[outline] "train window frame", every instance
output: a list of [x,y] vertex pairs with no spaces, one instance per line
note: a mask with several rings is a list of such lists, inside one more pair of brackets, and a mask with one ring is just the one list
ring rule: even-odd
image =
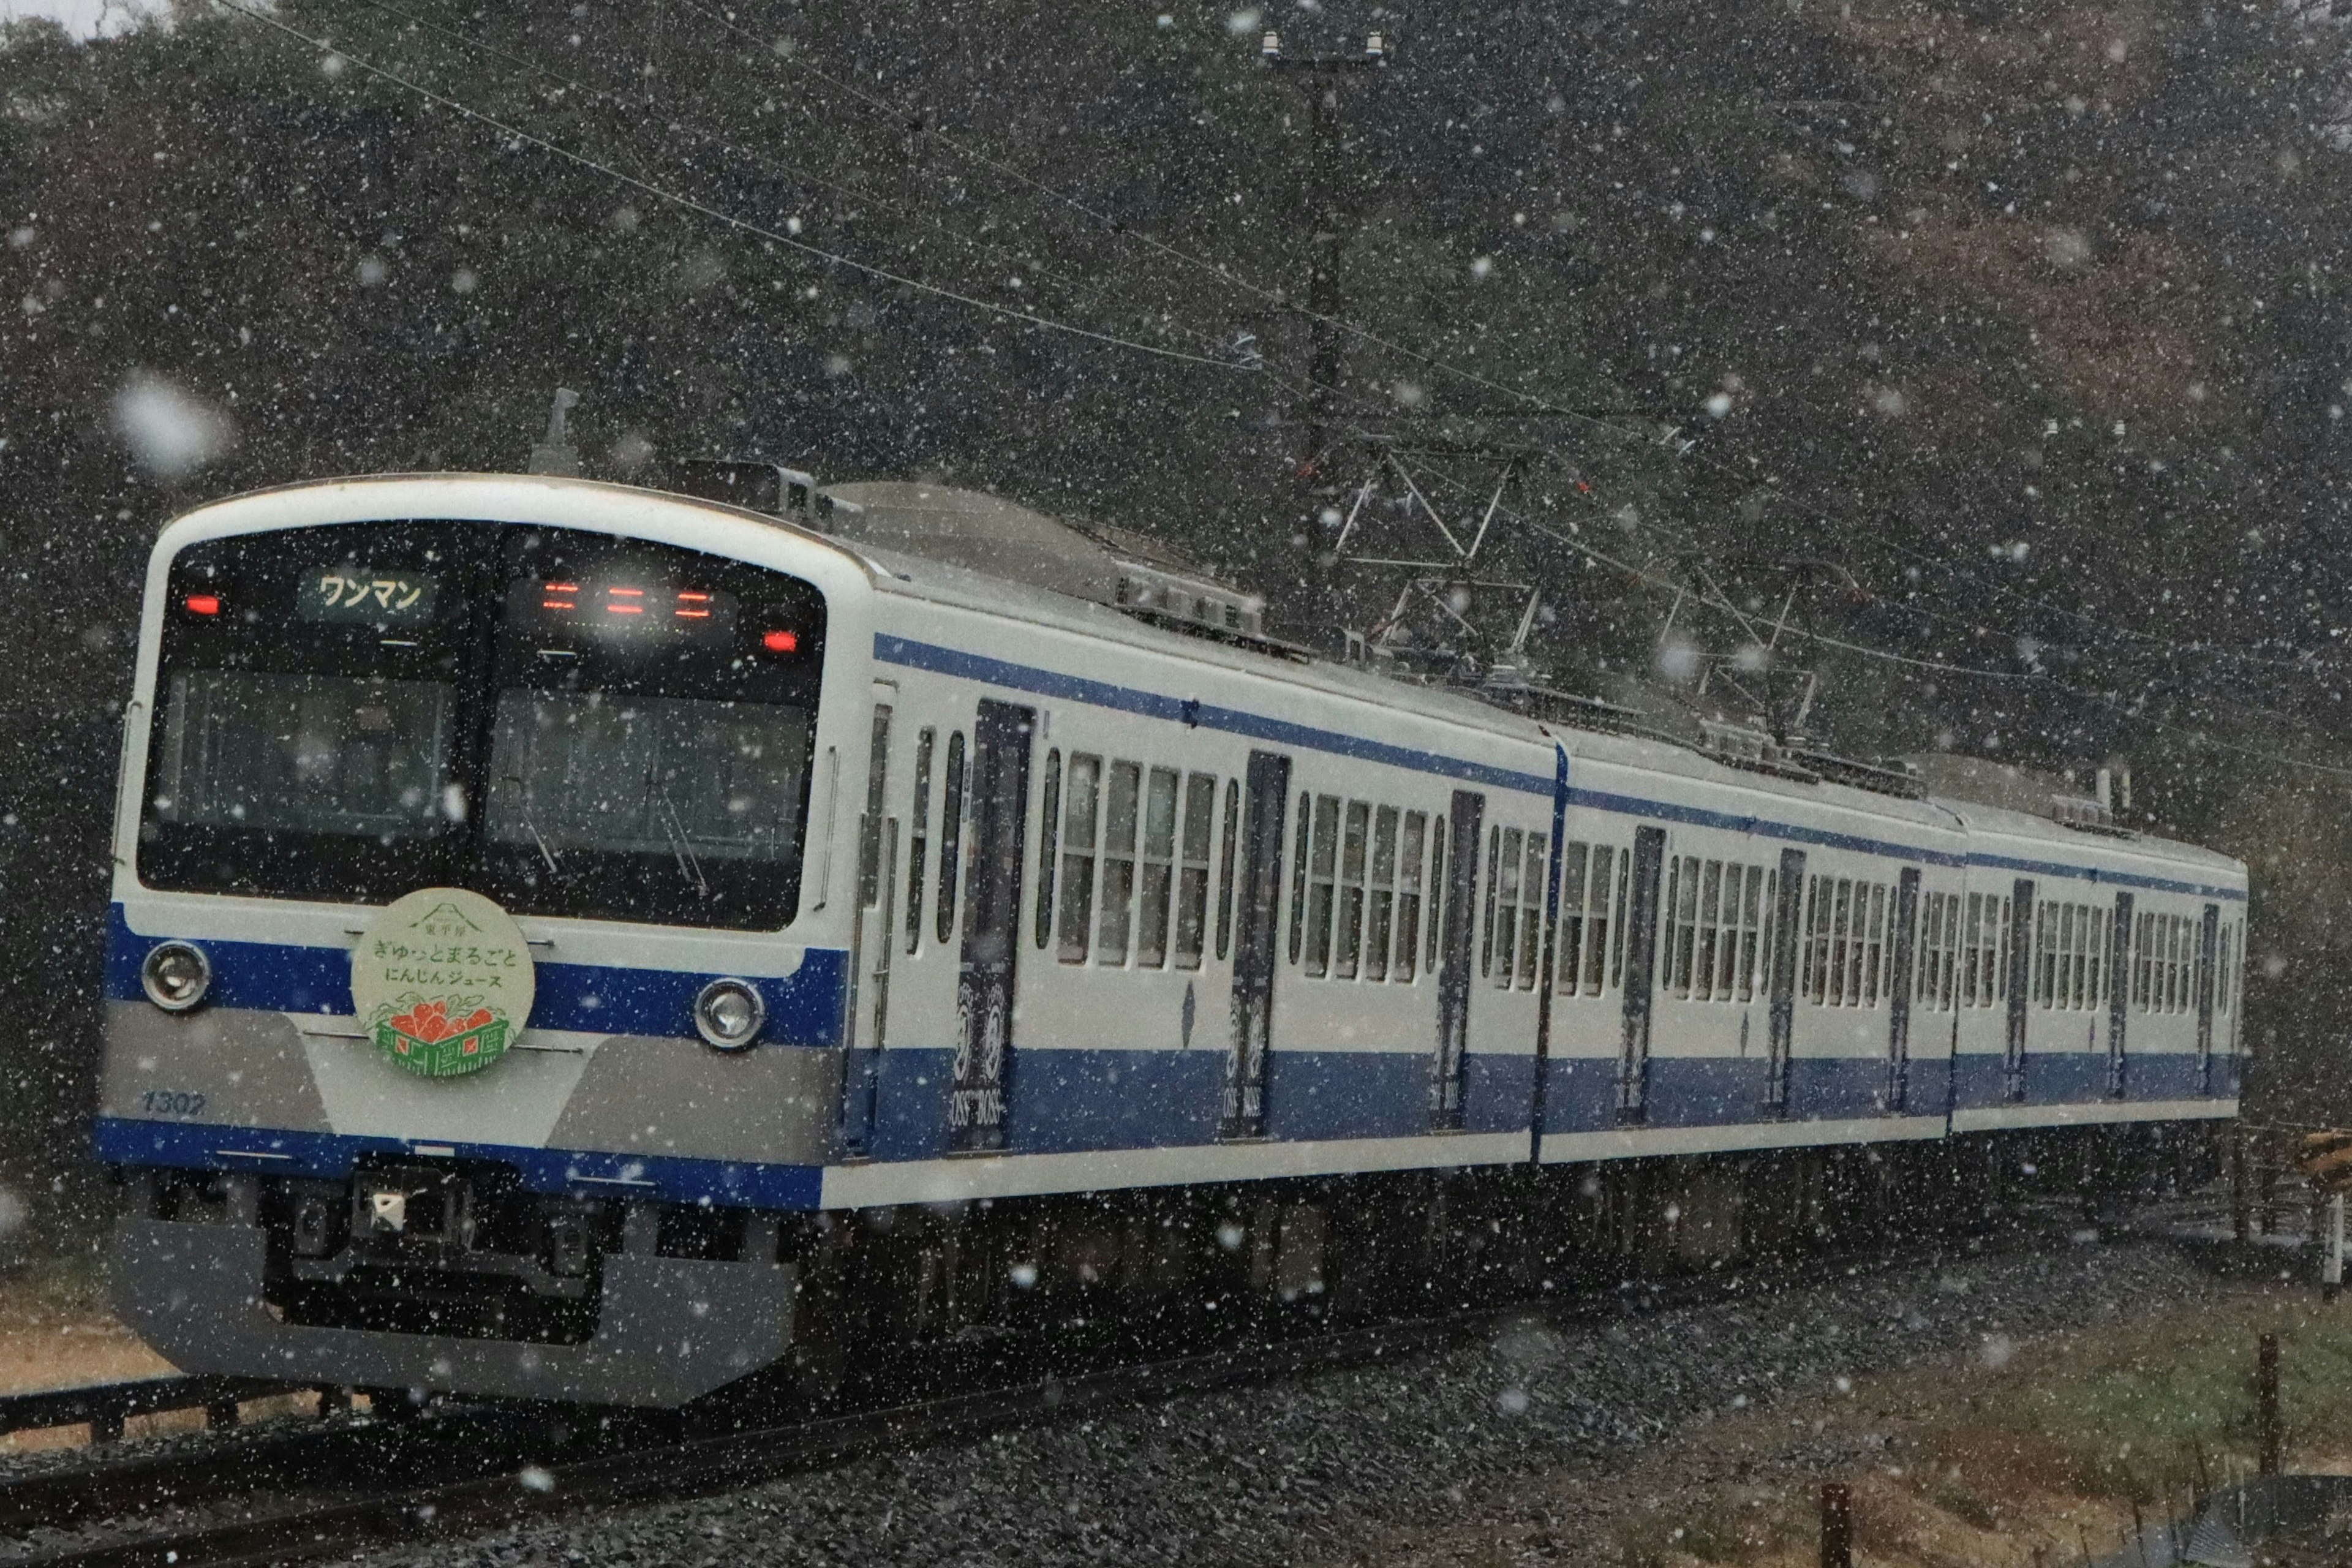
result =
[[1532,991],[1538,985],[1540,964],[1546,878],[1549,867],[1549,837],[1546,834],[1530,830],[1526,837],[1519,912],[1519,943],[1515,988]]
[[1365,931],[1362,975],[1367,982],[1385,984],[1389,978],[1394,931],[1397,861],[1401,823],[1399,808],[1382,804],[1373,808],[1366,889]]
[[1318,793],[1313,796],[1313,818],[1307,865],[1307,945],[1304,973],[1311,978],[1328,978],[1330,973],[1334,914],[1337,899],[1337,874],[1339,861],[1339,842],[1343,808],[1342,796]]
[[1237,869],[1237,858],[1243,801],[1240,778],[1226,780],[1217,895],[1217,912],[1214,953],[1219,963],[1230,958]]
[[1622,846],[1596,841],[1592,846],[1591,861],[1587,879],[1587,959],[1577,986],[1580,994],[1600,996],[1611,989],[1611,957],[1613,937],[1621,926],[1614,886],[1622,877],[1621,865],[1626,855]]
[[964,816],[968,793],[968,752],[964,731],[960,728],[950,731],[943,779],[937,900],[933,930],[936,942],[944,945],[953,939]]
[[1591,842],[1570,839],[1563,841],[1560,851],[1560,887],[1558,921],[1555,927],[1553,989],[1559,994],[1575,995],[1582,963],[1586,919],[1584,905],[1588,896],[1586,881],[1590,868]]
[[[1095,887],[1098,868],[1097,841],[1099,837],[1104,758],[1101,754],[1071,751],[1065,775],[1057,911],[1059,932],[1055,952],[1059,963],[1084,965],[1091,954]],[[1084,837],[1076,832],[1083,808]]]
[[1181,770],[1153,765],[1145,769],[1139,811],[1139,839],[1134,964],[1139,969],[1165,969],[1170,955],[1174,913],[1175,875],[1183,775]]
[[1288,946],[1288,963],[1294,968],[1301,966],[1307,900],[1307,884],[1313,794],[1302,788],[1298,795],[1293,866]]
[[1625,958],[1629,944],[1628,933],[1633,853],[1629,846],[1616,846],[1617,872],[1615,895],[1612,903],[1609,981],[1608,990],[1622,994],[1624,983]]
[[1722,942],[1722,895],[1725,861],[1711,858],[1702,863],[1696,891],[1690,993],[1695,1000],[1715,1001],[1718,962]]
[[1177,830],[1173,930],[1171,952],[1171,966],[1189,973],[1202,969],[1208,938],[1209,900],[1214,852],[1218,777],[1211,773],[1192,772],[1184,775]]
[[1104,802],[1094,962],[1101,967],[1124,967],[1130,964],[1136,943],[1136,895],[1139,882],[1138,863],[1143,800],[1144,764],[1135,760],[1113,757],[1108,761]]
[[1481,927],[1481,952],[1479,971],[1481,978],[1492,978],[1496,895],[1499,879],[1501,826],[1496,824],[1489,826],[1489,840],[1486,848],[1486,872]]
[[1741,1003],[1750,1003],[1759,994],[1769,998],[1771,988],[1771,969],[1779,913],[1777,891],[1778,868],[1768,866],[1759,868],[1762,871],[1760,905],[1758,914],[1756,951],[1751,963],[1743,963]]
[[1491,932],[1492,963],[1486,974],[1496,989],[1507,990],[1514,985],[1519,930],[1518,907],[1521,900],[1525,830],[1515,826],[1498,826],[1490,865],[1493,874],[1486,908]]
[[1433,814],[1430,844],[1431,869],[1426,897],[1427,906],[1423,973],[1436,973],[1440,972],[1440,951],[1443,923],[1451,907],[1446,877],[1450,838],[1446,814]]
[[1038,838],[1037,884],[1033,918],[1034,946],[1042,952],[1052,944],[1060,826],[1061,752],[1058,747],[1048,748],[1042,784]]
[[1331,977],[1338,980],[1357,980],[1361,967],[1367,903],[1366,890],[1371,806],[1368,802],[1351,799],[1345,801],[1341,821],[1338,873],[1335,884],[1335,929]]
[[1391,984],[1415,984],[1422,972],[1419,958],[1423,920],[1428,910],[1427,895],[1423,882],[1430,813],[1407,810],[1402,813],[1400,833],[1397,934],[1390,973]]
[[936,740],[936,726],[924,725],[917,731],[912,776],[908,845],[908,906],[903,940],[905,954],[913,956],[920,950],[926,902],[931,782]]

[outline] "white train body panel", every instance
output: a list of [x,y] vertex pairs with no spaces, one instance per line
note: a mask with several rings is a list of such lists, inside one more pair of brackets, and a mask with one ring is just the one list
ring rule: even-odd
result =
[[[1914,800],[1743,771],[1664,742],[1543,726],[1465,698],[1156,629],[1110,611],[918,560],[866,556],[810,532],[680,497],[560,480],[446,476],[303,486],[209,506],[167,530],[152,566],[117,834],[110,1052],[97,1146],[114,1163],[336,1177],[369,1156],[447,1150],[514,1166],[530,1188],[783,1210],[1396,1169],[1918,1139],[2002,1127],[2224,1117],[2235,1111],[2245,871],[2225,857],[2147,838],[2099,836],[1971,804]],[[435,518],[650,541],[786,575],[822,595],[824,634],[794,908],[706,925],[520,912],[541,962],[541,1001],[509,1061],[452,1084],[406,1079],[362,1040],[341,966],[376,900],[166,889],[142,876],[151,729],[180,552],[274,529]],[[760,986],[770,1023],[756,1049],[723,1056],[696,1040],[688,1003],[716,974]],[[206,945],[218,978],[206,1008],[167,1019],[141,998],[138,966],[166,938]]]

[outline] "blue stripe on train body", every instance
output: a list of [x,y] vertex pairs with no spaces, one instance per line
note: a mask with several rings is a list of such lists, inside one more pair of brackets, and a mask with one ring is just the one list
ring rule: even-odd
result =
[[[2242,901],[2244,890],[2144,873],[1941,847],[1561,783],[1556,774],[1526,771],[877,633],[872,648],[877,662],[1307,752],[1394,767],[1593,811],[1875,857],[1890,863],[1988,869]],[[1189,1050],[1023,1048],[1016,1034],[1008,1076],[1008,1153],[1075,1153],[1205,1145],[1216,1139],[1226,1062],[1220,1029]],[[1276,1142],[1335,1142],[1427,1133],[1431,1055],[1423,1049],[1321,1051],[1277,1047],[1269,1060],[1267,1138]],[[801,1208],[817,1204],[819,1169],[464,1144],[457,1153],[512,1163],[534,1190],[638,1191],[668,1199]],[[1943,1072],[1937,1053],[1915,1053],[1906,1104],[1890,1108],[1885,1056],[1796,1057],[1790,1066],[1787,1121],[1939,1116],[1954,1109],[2006,1104],[2000,1056],[1963,1055]],[[100,1157],[129,1164],[192,1164],[333,1176],[364,1153],[404,1150],[399,1141],[106,1119],[96,1134]],[[597,1033],[692,1037],[691,999],[714,974],[541,963],[532,1026]],[[219,1007],[347,1015],[352,1011],[346,949],[206,940]],[[1766,1064],[1760,1057],[1652,1056],[1647,1128],[1742,1127],[1764,1121]],[[895,1042],[882,1053],[872,1156],[884,1163],[932,1159],[945,1152],[950,1049]],[[755,981],[768,1004],[769,1041],[785,1046],[837,1047],[849,964],[840,949],[811,948],[793,976]],[[1617,1131],[1615,1058],[1558,1053],[1544,1068],[1543,1132]],[[1531,1055],[1475,1048],[1465,1066],[1464,1131],[1528,1131],[1538,1064]],[[2237,1066],[2217,1047],[2207,1079],[2193,1057],[2131,1052],[2126,1102],[2234,1095]],[[2029,1056],[2025,1074],[2028,1104],[2106,1100],[2104,1054]],[[110,923],[105,993],[115,1000],[139,998],[139,963],[160,938],[131,933],[118,904]],[[1312,1007],[1317,984],[1284,966],[1276,982],[1277,1009]],[[1968,830],[1921,825],[1919,836],[1965,844]],[[1703,792],[1708,780],[1676,778],[1675,784]]]
[[[699,989],[723,973],[576,964],[541,961],[535,967],[536,994],[528,1027],[598,1034],[694,1037],[693,1001]],[[348,949],[206,939],[199,942],[212,965],[215,982],[206,1005],[223,1008],[344,1016],[353,1013]],[[780,1046],[830,1047],[839,1043],[848,954],[838,949],[810,947],[791,976],[751,978],[767,1007],[762,1042]],[[137,1001],[143,996],[138,972],[147,953],[169,935],[144,936],[130,930],[121,904],[111,905],[107,947],[104,994],[110,1001]]]

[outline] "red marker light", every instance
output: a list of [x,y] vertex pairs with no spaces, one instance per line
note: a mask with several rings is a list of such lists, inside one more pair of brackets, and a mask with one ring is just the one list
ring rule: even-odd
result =
[[184,601],[185,608],[192,614],[206,616],[217,616],[221,609],[222,602],[218,595],[190,595]]
[[707,607],[712,596],[706,593],[681,591],[676,596],[678,603],[673,614],[676,618],[709,618],[710,610]]
[[792,653],[797,651],[798,640],[795,631],[779,629],[767,632],[762,638],[763,647],[770,651],[777,653]]

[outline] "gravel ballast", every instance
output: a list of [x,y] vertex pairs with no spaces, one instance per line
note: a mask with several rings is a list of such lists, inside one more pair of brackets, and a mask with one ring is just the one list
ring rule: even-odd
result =
[[1601,1465],[1684,1430],[1711,1414],[1789,1394],[1835,1394],[1851,1379],[1932,1359],[1971,1354],[1997,1362],[2015,1339],[2189,1306],[2224,1289],[2161,1244],[2137,1242],[2021,1254],[1990,1253],[1687,1308],[1628,1310],[1601,1322],[1512,1324],[1475,1344],[1414,1361],[1209,1394],[842,1466],[731,1494],[535,1521],[368,1561],[377,1565],[698,1564],[990,1565],[1279,1563],[1344,1556],[1386,1526],[1507,1508],[1512,1481],[1565,1464]]

